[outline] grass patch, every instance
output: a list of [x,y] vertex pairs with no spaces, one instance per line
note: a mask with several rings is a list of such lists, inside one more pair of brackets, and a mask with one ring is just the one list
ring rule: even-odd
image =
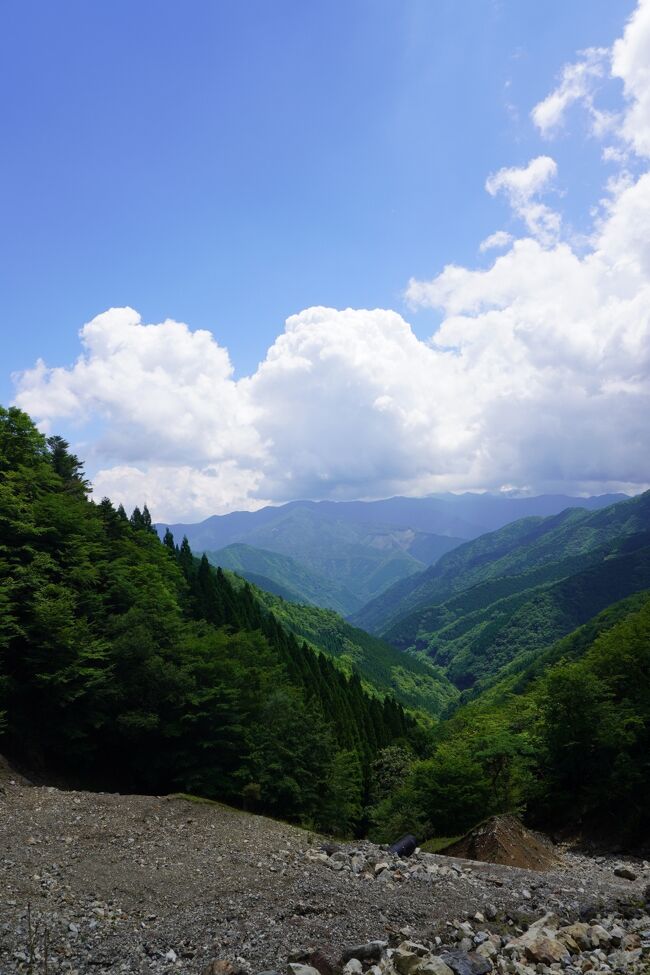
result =
[[459,835],[460,836],[446,837],[436,837],[428,840],[421,845],[421,851],[429,853],[437,853],[461,839],[463,837]]
[[182,793],[174,793],[167,796],[166,798],[170,800],[182,800],[196,804],[214,806],[224,808],[224,804],[214,800],[192,794]]

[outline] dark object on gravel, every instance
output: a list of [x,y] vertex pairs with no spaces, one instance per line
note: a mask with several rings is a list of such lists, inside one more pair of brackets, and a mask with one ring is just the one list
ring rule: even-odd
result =
[[341,956],[341,964],[345,965],[350,959],[355,958],[363,962],[378,962],[387,946],[387,942],[379,940],[353,946],[345,950]]
[[474,952],[453,951],[441,953],[440,957],[445,964],[454,971],[455,975],[487,975],[492,969],[492,963],[487,959]]
[[623,865],[624,866],[617,866],[614,870],[614,874],[618,877],[631,881],[635,881],[637,878],[637,874],[632,870],[628,867]]
[[417,839],[411,834],[406,834],[389,847],[389,852],[400,857],[410,857],[415,851],[417,847]]

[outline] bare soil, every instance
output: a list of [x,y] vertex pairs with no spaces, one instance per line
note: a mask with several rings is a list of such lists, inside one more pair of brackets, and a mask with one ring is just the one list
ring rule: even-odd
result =
[[551,841],[542,835],[525,828],[521,822],[512,816],[494,816],[474,828],[461,839],[440,851],[449,856],[516,867],[529,870],[542,871],[550,870],[558,864],[558,856]]

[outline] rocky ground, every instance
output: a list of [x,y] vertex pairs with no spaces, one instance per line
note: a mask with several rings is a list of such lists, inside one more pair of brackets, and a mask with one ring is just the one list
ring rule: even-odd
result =
[[589,971],[642,972],[650,950],[649,863],[560,852],[556,866],[545,873],[420,853],[401,861],[367,842],[322,851],[322,838],[272,820],[182,799],[85,793],[30,786],[10,774],[0,778],[0,973],[197,973],[231,975],[272,970],[289,975],[331,975],[345,966],[345,975],[519,975],[547,975],[564,969],[568,975]]

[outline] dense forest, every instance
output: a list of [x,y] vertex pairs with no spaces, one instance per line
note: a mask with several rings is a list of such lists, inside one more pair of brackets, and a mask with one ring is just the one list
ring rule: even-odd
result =
[[[35,774],[88,788],[154,792],[185,791],[282,817],[340,835],[367,832],[375,839],[390,840],[407,829],[422,838],[456,835],[493,812],[515,811],[542,828],[577,830],[635,841],[650,828],[650,494],[595,512],[576,511],[514,524],[452,551],[417,584],[428,600],[391,623],[410,645],[410,655],[349,625],[333,612],[289,603],[195,557],[186,539],[158,538],[146,506],[128,514],[108,500],[94,503],[80,462],[62,438],[43,436],[24,412],[0,408],[0,749]],[[394,699],[396,687],[413,712]]]
[[385,838],[406,825],[421,835],[458,835],[491,813],[506,811],[523,812],[532,823],[545,829],[577,831],[610,839],[645,840],[650,823],[650,592],[645,591],[611,607],[521,669],[517,669],[439,726],[430,757],[406,763],[399,786],[374,811],[379,836]]
[[416,724],[392,698],[366,695],[356,674],[348,676],[288,632],[253,597],[250,587],[234,588],[223,573],[194,558],[186,541],[177,544],[169,532],[161,543],[145,507],[128,515],[105,499],[93,504],[81,465],[61,437],[44,438],[25,414],[13,408],[0,410],[0,676],[3,750],[29,767],[90,787],[160,792],[178,789],[239,804],[341,833],[358,827],[369,786],[371,764],[381,749],[397,741],[412,747],[419,734]]

